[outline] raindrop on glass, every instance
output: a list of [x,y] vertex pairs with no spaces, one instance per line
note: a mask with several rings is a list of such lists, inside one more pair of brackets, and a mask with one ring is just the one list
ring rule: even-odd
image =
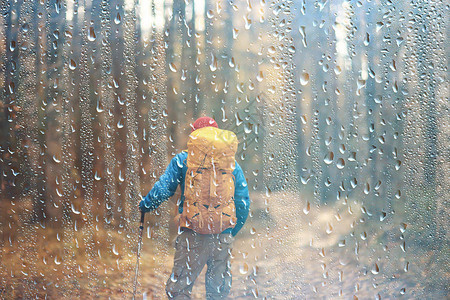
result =
[[92,42],[96,40],[96,36],[95,32],[94,27],[91,26],[89,29],[88,36],[88,40]]
[[74,70],[78,67],[77,66],[76,62],[72,59],[70,59],[69,68],[70,70]]
[[330,151],[330,152],[327,153],[324,158],[324,162],[329,165],[330,163],[331,165],[334,159],[334,153]]
[[345,162],[343,158],[339,158],[337,161],[336,165],[338,169],[343,169],[345,166]]
[[121,22],[121,18],[122,20],[120,13],[117,13],[116,18],[115,16],[114,23],[116,24],[120,24]]
[[310,78],[310,76],[307,72],[303,72],[300,76],[300,83],[302,86],[306,86],[309,82]]

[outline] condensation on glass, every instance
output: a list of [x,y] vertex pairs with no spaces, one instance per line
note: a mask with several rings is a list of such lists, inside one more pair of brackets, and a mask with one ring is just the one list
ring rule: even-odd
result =
[[[93,297],[130,298],[136,257],[139,212],[136,205],[162,173],[170,158],[185,148],[191,122],[201,115],[214,116],[220,127],[236,132],[240,142],[236,158],[247,176],[252,208],[247,222],[235,241],[232,257],[233,283],[230,298],[330,298],[448,298],[448,171],[448,48],[446,37],[449,5],[438,1],[325,1],[113,0],[62,1],[4,1],[0,7],[1,112],[0,143],[0,296],[6,298],[86,298]],[[146,218],[138,291],[143,298],[164,297],[164,285],[170,273],[177,229],[173,222],[179,193]],[[204,298],[202,275],[193,291],[193,298]]]

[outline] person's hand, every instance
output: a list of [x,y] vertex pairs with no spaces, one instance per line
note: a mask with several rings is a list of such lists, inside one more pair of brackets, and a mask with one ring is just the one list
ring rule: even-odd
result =
[[145,200],[141,200],[139,204],[139,208],[141,212],[147,213],[147,212],[151,211],[150,206],[151,205],[146,206],[145,204]]

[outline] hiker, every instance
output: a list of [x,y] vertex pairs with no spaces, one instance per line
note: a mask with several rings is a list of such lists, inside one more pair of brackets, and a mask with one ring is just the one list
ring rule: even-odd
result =
[[174,267],[166,285],[166,293],[170,299],[190,299],[192,289],[196,279],[206,264],[207,268],[205,279],[206,299],[225,299],[230,292],[231,284],[230,255],[234,238],[244,224],[248,215],[250,202],[246,179],[241,168],[235,159],[238,142],[235,134],[230,131],[219,129],[214,119],[207,117],[201,117],[192,124],[192,131],[189,137],[187,151],[183,151],[175,156],[171,161],[165,172],[147,195],[139,204],[140,210],[146,212],[156,209],[161,203],[172,196],[180,184],[181,194],[176,221],[179,228],[179,234],[175,243]]

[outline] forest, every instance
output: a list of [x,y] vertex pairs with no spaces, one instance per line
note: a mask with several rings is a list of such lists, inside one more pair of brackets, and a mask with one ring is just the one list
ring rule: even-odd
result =
[[[212,116],[221,128],[235,132],[240,142],[236,158],[245,173],[251,200],[249,219],[234,243],[232,259],[233,282],[231,299],[375,298],[442,299],[449,297],[449,153],[448,4],[440,1],[266,0],[19,0],[0,3],[0,298],[101,299],[131,298],[138,239],[139,202],[163,173],[171,158],[185,149],[192,123],[200,116]],[[172,220],[176,215],[179,192],[146,217],[138,287],[139,297],[155,299],[165,298],[164,286],[170,274],[177,228]],[[194,289],[193,299],[204,299],[204,286],[199,282]]]

